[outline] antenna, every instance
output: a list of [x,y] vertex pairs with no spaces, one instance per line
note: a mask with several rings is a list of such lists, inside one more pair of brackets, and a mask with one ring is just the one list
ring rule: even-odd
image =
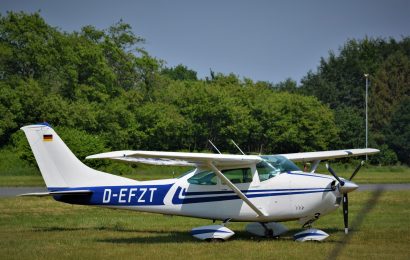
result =
[[240,148],[234,141],[232,138],[231,141],[242,154],[245,155],[245,154]]
[[212,141],[208,139],[208,141],[214,148],[220,155],[221,153],[218,148],[214,145]]

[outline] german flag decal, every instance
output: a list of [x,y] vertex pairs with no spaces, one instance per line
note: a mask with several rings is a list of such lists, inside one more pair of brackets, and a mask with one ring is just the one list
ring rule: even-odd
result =
[[44,134],[43,137],[43,141],[52,141],[53,140],[53,136],[50,134]]

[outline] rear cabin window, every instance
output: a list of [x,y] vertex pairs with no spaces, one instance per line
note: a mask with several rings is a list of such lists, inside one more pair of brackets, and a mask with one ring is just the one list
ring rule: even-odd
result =
[[248,183],[252,182],[252,178],[251,169],[249,168],[239,168],[241,169],[237,169],[223,170],[222,172],[231,182],[235,184],[238,183]]
[[[252,180],[251,168],[241,168],[240,169],[236,169],[222,170],[222,172],[231,182],[235,184],[240,183],[250,183]],[[188,183],[192,184],[201,185],[216,185],[217,183],[217,177],[215,173],[211,171],[204,171],[194,175],[194,176],[188,179]]]

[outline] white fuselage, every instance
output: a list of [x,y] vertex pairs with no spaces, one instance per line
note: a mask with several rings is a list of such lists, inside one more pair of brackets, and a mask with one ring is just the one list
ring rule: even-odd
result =
[[271,221],[307,220],[324,215],[338,208],[340,204],[341,195],[337,188],[333,190],[334,179],[328,175],[314,174],[302,172],[283,173],[265,181],[242,184],[236,185],[258,208],[264,212],[266,216],[259,216],[227,186],[220,183],[216,185],[197,185],[188,183],[188,179],[196,173],[192,172],[178,179],[173,179],[150,181],[145,181],[119,186],[106,186],[82,187],[74,189],[90,189],[95,191],[89,200],[78,202],[71,199],[67,201],[67,197],[56,197],[57,200],[66,202],[148,212],[221,220],[266,222]]

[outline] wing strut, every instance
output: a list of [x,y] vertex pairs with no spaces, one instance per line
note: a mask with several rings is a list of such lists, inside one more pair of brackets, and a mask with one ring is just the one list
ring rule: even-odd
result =
[[309,173],[315,173],[316,170],[319,165],[319,164],[321,160],[315,160],[311,168],[311,172]]
[[266,214],[261,211],[261,209],[257,208],[256,205],[251,202],[233,183],[226,177],[225,176],[212,162],[208,162],[209,167],[212,168],[216,175],[220,177],[241,199],[251,208],[260,216],[267,216]]

